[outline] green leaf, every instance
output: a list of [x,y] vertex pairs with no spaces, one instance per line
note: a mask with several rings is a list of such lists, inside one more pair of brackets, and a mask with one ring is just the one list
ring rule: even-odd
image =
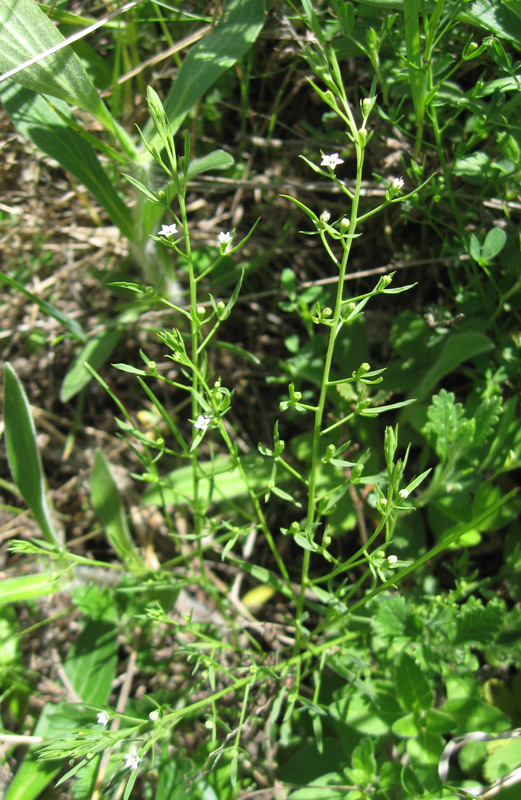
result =
[[13,479],[32,512],[45,540],[61,550],[61,542],[51,512],[45,486],[44,475],[36,442],[36,434],[27,397],[20,381],[11,365],[6,363],[4,369],[4,417],[6,446],[8,460]]
[[352,752],[352,768],[359,771],[364,774],[367,786],[374,779],[376,771],[376,763],[374,753],[374,747],[372,739],[368,737],[364,737]]
[[[64,665],[65,670],[78,696],[83,702],[96,705],[104,705],[109,697],[116,672],[118,643],[116,625],[99,620],[94,621],[90,620],[71,647]],[[37,751],[32,747],[27,753],[5,795],[3,800],[35,800],[61,770],[63,765],[63,761],[47,761],[37,760]],[[57,705],[48,703],[44,706],[33,735],[48,739],[57,735],[75,731],[81,723],[81,719],[70,713],[70,705],[63,703]]]
[[[264,24],[265,6],[264,0],[229,0],[225,3],[223,14],[216,27],[202,40],[193,46],[183,62],[171,91],[165,101],[164,107],[174,134],[178,131],[185,117],[203,95],[223,73],[235,64],[238,59],[242,57],[256,40]],[[148,141],[157,137],[152,137],[152,127],[147,125],[144,134]]]
[[97,199],[110,217],[112,221],[129,241],[133,241],[136,233],[132,224],[131,214],[119,196],[104,170],[92,146],[81,136],[64,122],[62,116],[69,120],[71,125],[77,124],[67,106],[59,100],[54,101],[54,107],[59,110],[60,114],[43,98],[28,90],[7,82],[7,84],[0,84],[0,96],[12,121],[21,133],[75,176]]
[[418,401],[429,394],[439,381],[461,364],[476,356],[489,351],[495,346],[484,334],[473,332],[466,333],[457,333],[450,335],[446,338],[441,351],[431,368],[427,372],[414,390],[414,396]]
[[405,716],[395,721],[392,726],[392,730],[395,735],[406,738],[417,736],[419,732],[418,718],[417,714],[410,713]]
[[456,723],[451,716],[437,709],[432,708],[427,710],[424,716],[425,726],[429,732],[443,734],[454,731],[456,727]]
[[455,459],[458,454],[471,446],[474,436],[475,424],[471,421],[466,419],[462,404],[456,403],[454,394],[442,389],[439,394],[433,397],[432,402],[427,412],[428,420],[423,429],[424,434],[432,441],[433,439],[436,452],[441,460]]
[[106,459],[102,451],[97,450],[95,457],[91,483],[91,498],[93,507],[105,530],[108,540],[115,550],[118,556],[127,567],[136,572],[146,569],[146,565],[131,539],[120,495]]
[[509,718],[497,708],[475,697],[454,697],[444,703],[440,710],[452,717],[456,724],[455,735],[462,735],[470,731],[481,730],[491,733],[497,733],[509,729],[511,725]]
[[54,573],[39,573],[32,575],[25,575],[12,578],[3,578],[0,584],[0,605],[24,602],[26,601],[58,592],[62,588]]
[[118,652],[117,629],[114,623],[99,619],[89,620],[70,648],[64,667],[67,675],[77,695],[84,700],[95,705],[105,705],[109,698],[116,673],[116,668],[118,660]]
[[44,313],[54,318],[63,325],[63,327],[75,336],[82,341],[86,341],[87,336],[80,324],[61,311],[28,290],[24,286],[14,279],[0,272],[0,280],[20,292],[39,307]]
[[[40,94],[53,96],[90,113],[110,129],[114,127],[113,120],[78,57],[70,45],[56,52],[13,75],[15,81],[27,89]],[[64,43],[65,39],[34,0],[2,0],[0,7],[0,71],[6,73],[51,48]]]
[[459,609],[456,618],[456,634],[453,641],[454,646],[469,642],[485,646],[490,645],[501,629],[506,619],[506,613],[503,603],[498,599],[491,599],[485,607],[480,599],[470,596],[466,603]]
[[481,258],[488,262],[492,261],[501,251],[505,246],[507,239],[507,235],[503,229],[495,227],[495,228],[488,232],[481,250]]
[[421,669],[414,659],[403,651],[396,666],[396,685],[397,695],[400,703],[405,710],[409,712],[418,711],[423,711],[431,708],[434,700],[431,688]]
[[489,754],[484,765],[483,774],[486,780],[491,783],[503,777],[513,770],[519,767],[521,760],[521,742],[519,738],[514,739],[502,740],[495,742],[488,742],[487,749]]
[[475,428],[473,446],[477,446],[484,443],[493,432],[494,428],[501,416],[502,412],[502,406],[501,397],[495,396],[484,399],[477,409],[474,416],[475,424]]
[[485,0],[477,0],[471,4],[465,4],[462,8],[459,17],[463,22],[470,22],[490,33],[511,41],[517,46],[521,40],[521,22],[518,2],[501,2],[493,5]]
[[[247,494],[248,490],[238,468],[234,468],[232,458],[228,456],[216,457],[212,462],[200,463],[199,493],[201,497],[208,497],[208,502],[217,503],[232,499]],[[162,497],[167,504],[191,504],[193,500],[193,487],[192,466],[180,467],[166,477],[161,491],[155,486],[150,487],[145,493],[143,499],[145,503],[155,505],[162,505]],[[251,487],[256,491],[262,490],[271,476],[271,465],[259,456],[245,456],[241,461],[245,472],[249,477]]]
[[220,148],[200,158],[193,159],[189,164],[187,176],[189,180],[193,179],[196,175],[213,170],[229,169],[235,163],[233,158],[230,154]]
[[60,392],[60,400],[65,403],[70,400],[90,382],[92,376],[84,365],[87,361],[96,371],[106,362],[122,336],[123,332],[121,328],[112,327],[103,330],[91,338],[81,349],[65,377]]
[[[33,746],[28,751],[9,786],[3,800],[35,800],[51,782],[60,771],[62,767],[62,761],[37,761],[37,752]],[[44,738],[52,736],[59,727],[63,734],[66,730],[73,731],[77,725],[77,721],[72,719],[68,720],[64,713],[65,703],[54,704],[48,703],[44,706],[32,735]]]

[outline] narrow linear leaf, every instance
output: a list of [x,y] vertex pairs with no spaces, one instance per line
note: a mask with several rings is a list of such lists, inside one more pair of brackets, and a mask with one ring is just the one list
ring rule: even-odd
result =
[[0,280],[21,293],[37,305],[46,314],[53,317],[75,336],[82,341],[85,341],[87,337],[82,327],[73,319],[33,293],[28,290],[16,280],[0,272]]
[[36,434],[28,400],[23,387],[11,364],[6,363],[4,369],[4,417],[6,446],[9,465],[14,481],[32,512],[45,540],[49,543],[61,549],[61,542],[51,512],[46,492],[44,476],[36,440]]

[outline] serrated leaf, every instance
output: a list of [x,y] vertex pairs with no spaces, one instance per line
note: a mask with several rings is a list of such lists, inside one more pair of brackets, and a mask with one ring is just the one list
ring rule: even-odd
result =
[[489,742],[487,746],[488,754],[483,770],[483,774],[487,782],[491,783],[503,777],[513,770],[519,767],[521,763],[521,740],[517,737],[516,739],[502,740],[495,742]]
[[453,641],[454,645],[470,642],[488,646],[499,632],[505,620],[506,614],[503,604],[498,600],[490,600],[485,607],[480,599],[470,596],[467,602],[458,611],[456,618],[456,634]]
[[472,445],[475,424],[465,418],[465,412],[461,403],[456,403],[454,394],[442,389],[438,394],[432,398],[432,402],[427,412],[428,420],[423,429],[424,434],[433,442],[436,452],[441,460],[445,460]]
[[502,405],[501,398],[497,395],[485,399],[477,408],[474,416],[475,422],[475,427],[473,445],[477,446],[485,442],[493,432],[493,430],[501,415],[502,411]]
[[448,733],[454,731],[456,727],[456,723],[451,716],[437,709],[431,708],[425,714],[424,719],[427,730],[434,733],[441,733],[439,734]]

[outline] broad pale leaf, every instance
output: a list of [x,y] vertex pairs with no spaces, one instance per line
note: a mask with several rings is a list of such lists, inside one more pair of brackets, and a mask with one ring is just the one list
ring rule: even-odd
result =
[[[14,81],[26,88],[41,94],[53,96],[87,111],[110,129],[114,127],[113,120],[78,57],[70,45],[15,74]],[[0,72],[5,73],[66,40],[34,0],[3,0],[0,4]]]

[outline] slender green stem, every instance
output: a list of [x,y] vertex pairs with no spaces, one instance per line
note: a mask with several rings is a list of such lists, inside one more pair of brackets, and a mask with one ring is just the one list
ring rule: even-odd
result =
[[[356,232],[358,208],[361,188],[362,173],[364,157],[364,148],[356,142],[357,171],[355,192],[351,204],[351,210],[349,232],[350,236],[342,240],[343,254],[340,266],[332,325],[329,330],[329,337],[324,366],[320,394],[314,417],[313,440],[308,496],[307,516],[306,520],[307,530],[311,531],[315,520],[316,498],[316,491],[320,460],[321,431],[336,338],[342,326],[342,312],[344,284],[350,251],[353,240],[352,235]],[[296,619],[300,620],[303,613],[311,552],[304,549],[301,577],[300,591],[297,603]],[[295,642],[295,654],[301,649],[301,628],[297,627]],[[353,120],[353,130],[357,129]]]

